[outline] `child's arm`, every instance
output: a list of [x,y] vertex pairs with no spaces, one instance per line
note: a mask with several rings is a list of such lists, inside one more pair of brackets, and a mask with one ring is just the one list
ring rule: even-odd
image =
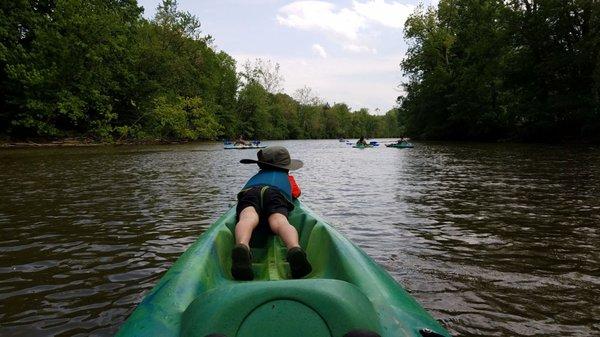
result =
[[300,197],[301,193],[301,191],[293,176],[289,175],[288,177],[292,192],[292,198],[296,199],[296,198]]

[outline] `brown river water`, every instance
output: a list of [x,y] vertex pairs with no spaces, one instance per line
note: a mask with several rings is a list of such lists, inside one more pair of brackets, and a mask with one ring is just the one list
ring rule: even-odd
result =
[[[372,148],[356,150],[335,140],[264,142],[287,146],[293,156],[303,160],[306,166],[294,174],[303,191],[302,201],[376,260],[455,336],[600,336],[600,147],[581,146],[439,143],[416,143],[415,149]],[[174,261],[211,223],[234,204],[237,192],[257,166],[237,164],[241,158],[254,158],[255,151],[223,150],[220,143],[199,143],[186,145],[24,149],[0,149],[0,336],[111,336]]]

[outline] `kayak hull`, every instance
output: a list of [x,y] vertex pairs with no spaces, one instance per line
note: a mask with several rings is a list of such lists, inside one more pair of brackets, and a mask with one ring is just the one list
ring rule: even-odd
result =
[[251,242],[255,280],[245,282],[233,280],[230,273],[232,248],[234,243],[235,209],[231,209],[218,220],[182,255],[138,306],[118,332],[117,336],[166,336],[199,337],[219,333],[229,337],[276,336],[304,337],[309,336],[331,336],[340,337],[352,330],[371,330],[383,337],[401,336],[422,337],[424,331],[434,331],[433,336],[450,336],[439,324],[379,266],[362,251],[297,201],[289,219],[298,231],[301,245],[305,250],[314,270],[303,279],[292,280],[285,256],[286,250],[280,239],[262,230],[256,229]]
[[356,148],[363,149],[368,148],[372,148],[377,146],[371,145],[354,145],[351,147]]
[[413,144],[409,143],[403,143],[399,144],[386,144],[386,147],[399,148],[413,148],[414,146]]
[[257,149],[266,148],[266,145],[241,145],[226,144],[223,149],[234,150],[253,149]]

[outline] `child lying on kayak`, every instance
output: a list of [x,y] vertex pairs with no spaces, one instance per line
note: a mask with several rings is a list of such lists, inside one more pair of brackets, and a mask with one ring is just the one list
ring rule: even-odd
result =
[[250,280],[254,278],[249,244],[253,230],[260,225],[268,225],[272,231],[280,237],[287,247],[287,257],[293,278],[301,278],[310,273],[312,269],[304,251],[300,246],[297,231],[288,221],[288,214],[293,209],[292,198],[297,198],[300,194],[300,190],[293,177],[288,174],[289,170],[295,170],[301,168],[304,164],[299,160],[291,159],[288,150],[281,146],[271,146],[257,152],[258,160],[243,159],[239,162],[246,164],[257,163],[260,169],[246,184],[238,196],[238,202],[236,210],[238,221],[235,228],[235,234],[236,244],[232,251],[232,276],[238,280]]

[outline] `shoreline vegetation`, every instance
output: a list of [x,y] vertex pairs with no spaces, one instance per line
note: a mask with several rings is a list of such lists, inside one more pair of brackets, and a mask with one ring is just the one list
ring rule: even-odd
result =
[[328,103],[306,86],[291,94],[283,93],[279,64],[258,58],[239,66],[230,55],[217,49],[212,36],[203,34],[199,18],[178,9],[176,0],[162,0],[153,19],[145,19],[136,0],[72,0],[50,1],[3,1],[0,11],[0,144],[40,144],[32,146],[68,146],[92,144],[163,143],[239,138],[268,140],[276,139],[390,138],[404,136],[417,140],[437,140],[511,142],[600,143],[600,2],[591,0],[571,1],[496,0],[480,2],[465,0],[440,0],[437,7],[419,7],[406,21],[404,35],[410,45],[406,57],[398,62],[405,76],[402,95],[397,98],[397,106],[382,115],[371,115],[367,108],[352,111],[346,103]]
[[0,8],[0,86],[6,90],[0,91],[0,137],[12,141],[44,139],[82,139],[100,143],[161,142],[247,138],[252,139],[314,139],[367,136],[372,137],[394,137],[400,133],[396,108],[383,115],[371,115],[367,109],[353,111],[344,103],[328,104],[306,86],[289,95],[283,92],[279,65],[268,60],[259,59],[237,66],[235,60],[225,52],[217,50],[210,35],[204,35],[200,29],[200,20],[192,14],[178,10],[176,0],[164,0],[157,8],[155,17],[149,21],[142,16],[143,10],[136,1],[98,0],[64,0],[54,2],[30,1],[4,2]]
[[141,145],[171,145],[190,143],[193,140],[162,140],[158,139],[150,140],[119,140],[105,141],[88,138],[64,138],[62,139],[56,139],[52,140],[44,139],[14,140],[0,140],[0,148],[25,148],[48,147],[84,147],[107,146],[118,146]]
[[[116,140],[106,141],[87,138],[65,138],[52,140],[44,139],[12,140],[0,140],[0,149],[46,148],[75,147],[90,147],[113,146],[137,146],[170,145],[177,145],[188,144],[198,142],[209,142],[213,141],[217,142],[221,140],[205,140],[200,139],[194,140],[185,139],[181,140],[148,139],[144,140]],[[548,142],[537,142],[541,144],[549,144],[571,146],[595,145],[598,143],[580,140],[578,141]],[[497,144],[525,144],[525,142],[516,142],[508,140],[498,140],[493,142],[485,141],[480,141],[480,143]],[[460,143],[465,141],[457,140],[448,140],[449,143]],[[399,137],[375,137],[371,139],[380,138],[396,139]],[[288,140],[311,140],[309,139],[285,139]],[[264,141],[274,141],[278,139],[268,139]],[[439,140],[429,140],[433,142],[442,142]],[[349,137],[346,139],[355,139],[356,137]]]
[[526,142],[600,142],[600,2],[593,0],[566,1],[558,0],[491,0],[483,1],[461,0],[440,0],[437,7],[420,7],[406,20],[404,37],[409,41],[408,51],[401,64],[408,81],[403,84],[406,94],[399,99],[401,122],[408,135],[433,140],[495,141],[503,139]]

